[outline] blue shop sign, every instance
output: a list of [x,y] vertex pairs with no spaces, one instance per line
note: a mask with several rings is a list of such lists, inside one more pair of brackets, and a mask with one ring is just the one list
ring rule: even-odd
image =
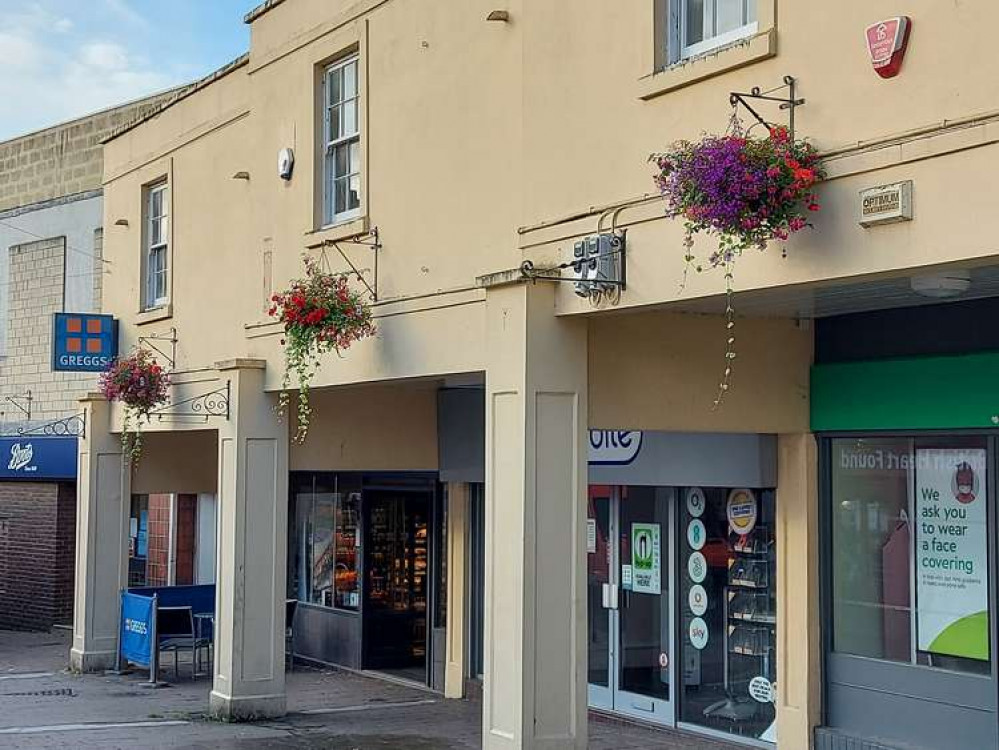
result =
[[15,438],[0,438],[0,479],[75,479],[77,475],[77,437],[17,437]]
[[93,372],[103,372],[117,355],[118,346],[117,321],[110,315],[67,313],[54,313],[52,371]]

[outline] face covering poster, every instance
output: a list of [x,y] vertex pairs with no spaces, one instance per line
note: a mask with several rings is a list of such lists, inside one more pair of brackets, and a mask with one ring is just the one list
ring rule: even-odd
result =
[[916,574],[918,649],[925,652],[983,660],[989,660],[986,453],[985,449],[917,449],[916,457]]

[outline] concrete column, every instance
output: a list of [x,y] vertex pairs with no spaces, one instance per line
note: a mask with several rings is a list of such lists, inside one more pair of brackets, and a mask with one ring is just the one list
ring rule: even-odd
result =
[[486,644],[483,707],[483,747],[487,750],[560,750],[587,746],[585,541],[587,388],[587,331],[585,321],[555,318],[554,285],[514,283],[487,289],[486,492]]
[[780,434],[778,443],[777,530],[777,595],[778,617],[777,644],[777,735],[779,748],[810,748],[813,729],[820,719],[821,699],[821,668],[819,544],[818,463],[816,442],[812,434]]
[[277,400],[263,392],[265,362],[261,360],[232,360],[216,364],[222,379],[230,382],[229,419],[219,426],[218,569],[216,595],[216,649],[213,688],[210,695],[210,714],[223,720],[243,720],[281,716],[286,710],[284,647],[288,486],[288,451],[287,422],[279,420],[273,409]]
[[87,672],[101,671],[113,666],[117,649],[119,590],[127,585],[128,523],[130,504],[130,474],[123,461],[120,437],[111,433],[110,405],[100,394],[90,394],[80,401],[85,414],[85,436],[79,440],[78,456],[75,597],[73,623],[73,643],[70,653],[71,670]]
[[459,699],[464,696],[467,655],[466,633],[468,625],[467,609],[468,605],[468,484],[459,482],[449,482],[447,494],[447,602],[445,684],[444,689],[445,697]]

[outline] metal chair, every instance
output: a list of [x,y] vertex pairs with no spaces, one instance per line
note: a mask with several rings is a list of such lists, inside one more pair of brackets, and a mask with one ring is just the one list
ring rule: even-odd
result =
[[198,645],[196,635],[192,607],[188,606],[175,606],[171,607],[157,607],[157,627],[158,647],[160,651],[173,651],[175,666],[175,679],[179,679],[179,653],[181,649],[191,649],[192,680],[196,669],[196,659],[195,652]]

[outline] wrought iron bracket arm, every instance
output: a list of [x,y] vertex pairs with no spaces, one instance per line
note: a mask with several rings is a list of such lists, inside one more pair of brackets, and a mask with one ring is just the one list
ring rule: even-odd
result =
[[[167,334],[152,334],[145,336],[138,336],[137,341],[139,346],[147,347],[162,356],[172,371],[176,366],[176,355],[178,339],[176,327],[171,327]],[[169,345],[169,354],[165,351]]]
[[[378,302],[378,260],[379,252],[383,246],[380,239],[379,231],[377,226],[365,232],[346,239],[332,240],[324,240],[322,248],[331,247],[337,251],[358,281],[366,288],[373,302]],[[345,244],[354,245],[369,248],[373,253],[373,286],[364,276],[361,269],[348,257],[341,246]]]
[[[747,100],[752,100],[778,103],[781,110],[788,110],[788,132],[792,141],[795,137],[795,108],[805,104],[805,99],[796,96],[796,78],[789,76],[784,76],[782,85],[767,91],[763,91],[758,87],[754,87],[748,92],[730,92],[729,101],[733,107],[743,106],[753,117],[757,122],[765,127],[770,128],[776,124],[766,120]],[[771,94],[787,88],[787,96],[772,96]]]
[[86,411],[42,424],[18,429],[18,435],[28,437],[61,437],[65,436],[86,437]]
[[213,417],[229,420],[230,416],[231,381],[227,380],[224,386],[212,390],[180,401],[170,403],[149,412],[149,418],[159,421],[176,421],[191,418],[207,423]]
[[4,401],[12,405],[25,416],[27,420],[31,421],[32,411],[32,406],[33,398],[31,390],[29,388],[24,394],[5,396]]

